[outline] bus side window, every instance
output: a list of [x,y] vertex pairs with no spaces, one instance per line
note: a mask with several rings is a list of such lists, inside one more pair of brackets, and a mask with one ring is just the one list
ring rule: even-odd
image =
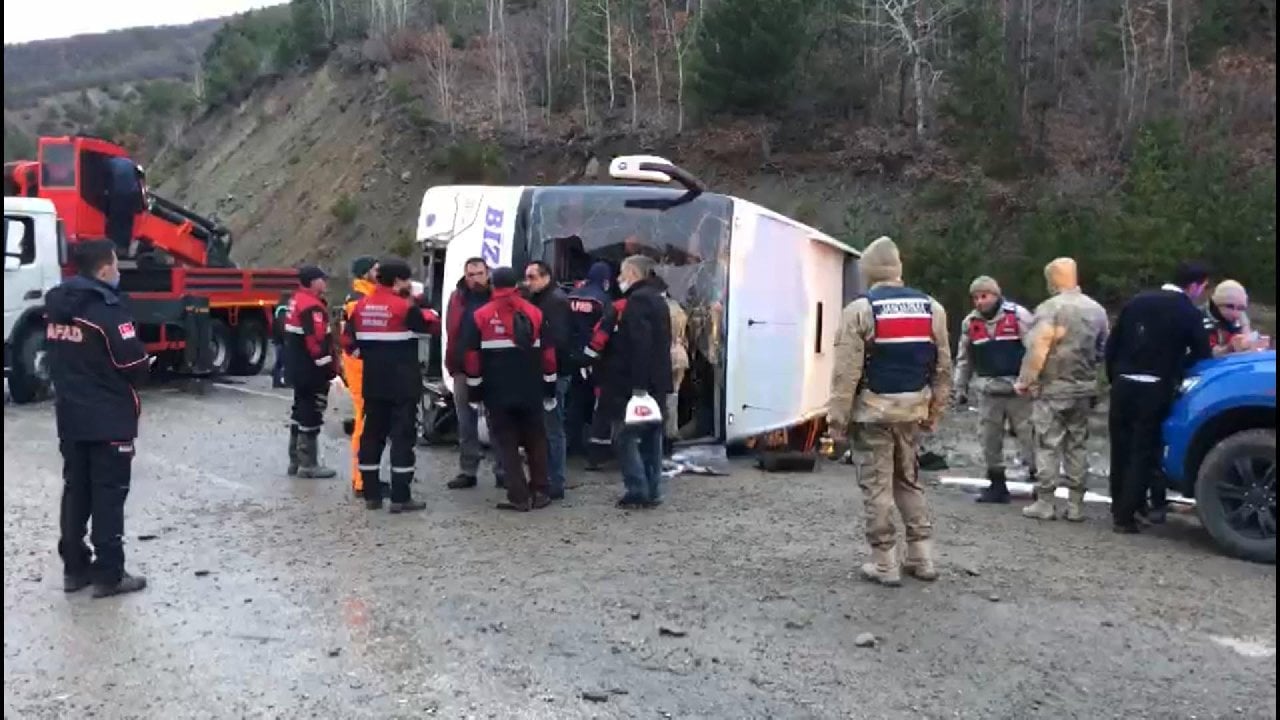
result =
[[823,318],[824,302],[818,302],[816,309],[816,329],[814,351],[815,354],[822,354],[822,349],[823,324],[824,316]]

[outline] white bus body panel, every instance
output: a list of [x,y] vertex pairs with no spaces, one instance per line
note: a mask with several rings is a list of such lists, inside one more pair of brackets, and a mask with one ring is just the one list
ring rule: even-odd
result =
[[855,253],[828,235],[748,201],[735,199],[730,257],[726,381],[726,441],[733,442],[791,426],[824,414],[830,391],[835,336],[842,311],[845,259]]
[[[490,268],[508,265],[512,262],[514,230],[520,199],[525,188],[520,186],[439,186],[430,188],[425,192],[418,220],[417,240],[421,244],[446,249],[442,282],[442,321],[447,311],[448,299],[463,275],[466,259],[481,256]],[[447,322],[442,322],[441,338],[443,350],[449,343]],[[442,380],[452,393],[452,378],[447,376]]]

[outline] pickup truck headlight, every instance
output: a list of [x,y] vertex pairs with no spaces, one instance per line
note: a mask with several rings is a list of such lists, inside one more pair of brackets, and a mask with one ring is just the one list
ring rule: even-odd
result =
[[1184,394],[1189,392],[1199,384],[1201,380],[1201,376],[1192,376],[1183,380],[1179,387],[1179,394]]

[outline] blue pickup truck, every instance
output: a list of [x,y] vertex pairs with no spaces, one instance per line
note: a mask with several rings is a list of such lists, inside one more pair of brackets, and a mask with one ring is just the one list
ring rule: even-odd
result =
[[1251,561],[1275,564],[1276,554],[1276,352],[1270,351],[1237,354],[1197,364],[1184,382],[1163,427],[1164,445],[1163,465],[1171,488],[1197,500],[1197,511],[1206,530],[1227,553]]

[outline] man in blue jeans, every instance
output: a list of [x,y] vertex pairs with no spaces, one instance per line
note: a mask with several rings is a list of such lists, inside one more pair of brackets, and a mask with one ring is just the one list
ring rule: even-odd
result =
[[545,411],[544,418],[547,440],[549,494],[552,500],[564,499],[565,493],[566,440],[565,429],[565,398],[571,379],[575,371],[571,359],[575,349],[570,344],[572,317],[567,295],[555,284],[550,266],[540,260],[527,265],[524,280],[529,299],[543,314],[547,332],[543,342],[548,342],[555,348],[558,372],[556,380],[556,403],[552,409]]
[[664,399],[672,390],[670,314],[663,293],[666,284],[655,274],[656,262],[642,255],[633,255],[623,261],[618,278],[626,303],[617,320],[617,328],[606,347],[600,363],[600,400],[596,411],[608,414],[616,425],[615,446],[626,490],[617,505],[623,509],[652,508],[661,503],[663,424],[659,413],[655,421],[630,424],[624,421],[627,405],[634,397],[647,395],[652,399]]

